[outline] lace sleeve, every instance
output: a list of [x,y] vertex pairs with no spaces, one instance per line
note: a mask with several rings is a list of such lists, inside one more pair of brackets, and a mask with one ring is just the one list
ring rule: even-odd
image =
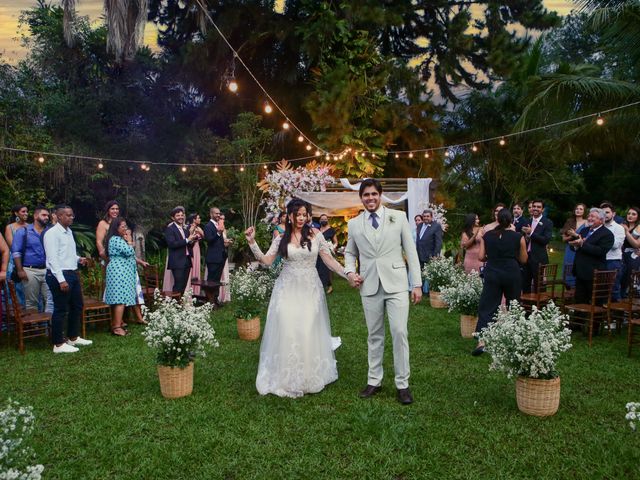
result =
[[322,234],[317,234],[319,239],[319,255],[326,266],[331,270],[343,278],[348,278],[344,272],[344,268],[333,256],[331,245],[327,242]]
[[260,262],[264,264],[269,265],[273,262],[276,257],[280,242],[281,237],[279,236],[274,238],[269,249],[264,255],[257,243],[250,244],[249,246],[256,259]]

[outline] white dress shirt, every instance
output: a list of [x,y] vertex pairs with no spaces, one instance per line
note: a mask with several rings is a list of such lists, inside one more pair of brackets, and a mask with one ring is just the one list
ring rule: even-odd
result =
[[611,249],[607,253],[606,260],[622,260],[622,246],[624,242],[625,238],[625,231],[623,227],[619,224],[612,220],[609,224],[605,223],[605,227],[613,233],[614,237],[614,243]]
[[[378,228],[383,224],[384,218],[384,209],[382,205],[380,205],[380,206],[375,212],[377,214]],[[369,225],[373,227],[372,222],[371,213],[374,213],[373,212],[365,211],[365,219]]]
[[76,252],[76,244],[72,232],[70,228],[65,228],[59,223],[48,230],[44,236],[43,242],[46,256],[46,267],[55,277],[59,283],[66,282],[63,274],[63,270],[77,270],[79,258]]

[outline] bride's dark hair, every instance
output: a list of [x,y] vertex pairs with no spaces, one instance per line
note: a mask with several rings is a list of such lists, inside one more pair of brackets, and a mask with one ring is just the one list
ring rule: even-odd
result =
[[[298,198],[294,198],[289,201],[286,209],[287,217],[285,227],[285,231],[279,245],[278,253],[282,258],[286,258],[288,255],[288,246],[291,240],[293,229],[293,224],[291,223],[290,216],[292,214],[296,216],[300,208],[304,207],[307,211],[307,215],[311,217],[311,208],[310,204]],[[300,243],[301,248],[306,246],[311,251],[311,244],[312,230],[308,223],[305,223],[302,228]]]

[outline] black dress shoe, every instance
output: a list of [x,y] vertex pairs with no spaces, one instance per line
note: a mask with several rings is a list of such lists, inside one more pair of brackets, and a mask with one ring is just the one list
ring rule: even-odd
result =
[[406,389],[397,389],[397,398],[400,403],[404,405],[408,405],[412,403],[413,403],[413,398],[409,388],[404,388]]
[[479,356],[483,354],[484,352],[484,346],[480,346],[476,348],[470,353],[474,356]]
[[378,393],[382,388],[381,386],[377,386],[367,385],[359,394],[360,398],[369,398]]

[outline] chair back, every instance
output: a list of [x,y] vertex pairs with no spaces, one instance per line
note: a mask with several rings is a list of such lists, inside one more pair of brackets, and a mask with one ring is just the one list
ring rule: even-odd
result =
[[635,270],[631,272],[629,277],[628,292],[628,299],[631,304],[640,302],[640,270]]
[[157,265],[150,265],[143,268],[143,276],[146,288],[153,290],[157,289],[161,290],[162,286],[160,284],[158,269]]
[[556,282],[558,264],[540,264],[538,269],[537,294],[545,293],[550,286],[553,294]]
[[617,271],[613,270],[594,270],[591,306],[601,306],[606,303],[609,303],[613,286],[615,282]]
[[15,319],[16,324],[20,322],[22,314],[22,307],[18,301],[14,282],[8,279],[7,283],[9,292],[9,296],[11,301],[11,307],[13,315],[14,321]]

